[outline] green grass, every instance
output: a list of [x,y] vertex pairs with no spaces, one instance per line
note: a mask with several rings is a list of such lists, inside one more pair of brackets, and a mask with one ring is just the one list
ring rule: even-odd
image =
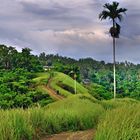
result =
[[32,108],[24,110],[22,109],[4,110],[0,110],[0,140],[28,140],[39,139],[41,135],[46,135],[63,132],[64,131],[71,131],[84,130],[88,129],[93,128],[97,129],[95,140],[140,140],[140,110],[139,112],[140,104],[138,101],[130,99],[121,99],[106,101],[99,101],[94,98],[88,94],[77,94],[79,95],[74,95],[60,101],[52,103],[47,106],[43,108],[37,107],[39,108]]
[[87,99],[82,98],[83,95],[76,95],[78,96],[73,96],[61,101],[55,102],[44,108],[33,108],[25,110],[21,109],[5,110],[7,111],[1,110],[0,111],[0,140],[30,140],[39,138],[40,135],[45,134],[49,134],[58,133],[64,131],[70,131],[83,130],[97,127],[98,121],[99,123],[100,118],[104,112],[104,110],[102,106],[98,104],[96,104]]
[[[106,113],[106,115],[99,124],[98,127],[96,134],[95,140],[139,140],[140,138],[140,110],[139,112],[140,107],[140,103],[136,103],[130,104],[130,102],[133,102],[128,100],[125,103],[122,99],[122,103],[121,100],[118,102],[121,102],[122,106],[119,105],[119,107],[115,109],[111,110],[108,110]],[[115,102],[114,103],[115,105]]]
[[[59,91],[59,94],[65,97],[72,96],[70,95],[74,94],[74,82],[75,82],[72,78],[67,75],[64,74],[60,72],[52,72],[52,75],[50,72],[47,72],[43,73],[39,73],[35,76],[38,76],[32,80],[38,85],[38,86],[37,90],[41,91],[43,90],[41,85],[45,85],[43,84],[47,85],[48,83],[48,81],[51,75],[51,80],[50,87],[56,91]],[[77,92],[77,94],[89,94],[88,91],[88,89],[87,89],[80,84],[81,83],[76,82]],[[60,83],[66,87],[66,89],[61,86]],[[71,90],[68,90],[69,89]]]
[[48,72],[41,72],[43,73],[38,73],[36,74],[36,78],[33,79],[33,81],[37,83],[39,85],[43,84],[47,84],[48,82],[49,76],[50,78],[50,73]]
[[[60,94],[66,97],[71,95],[73,94],[69,91],[64,89],[60,86],[57,84],[61,82],[63,84],[73,89],[74,91],[74,80],[70,77],[69,76],[59,72],[55,72],[54,75],[54,77],[52,79],[51,85],[50,85],[54,90],[59,91]],[[88,94],[88,90],[81,85],[80,83],[76,82],[77,90],[77,94]]]
[[131,105],[139,103],[140,102],[134,99],[128,98],[123,98],[121,99],[117,99],[113,100],[115,99],[108,100],[98,101],[97,99],[97,102],[101,104],[104,108],[105,110],[109,110],[121,107],[127,105]]
[[33,132],[34,134],[32,126],[30,124],[29,119],[29,115],[27,111],[25,114],[25,111],[21,109],[20,110],[16,109],[18,110],[12,110],[8,111],[10,110],[5,111],[1,110],[0,113],[0,139],[3,140],[32,140]]
[[98,123],[99,119],[101,115],[104,111],[103,107],[101,105],[97,104],[96,104],[92,102],[88,99],[84,99],[80,98],[84,95],[80,95],[76,96],[70,97],[64,100],[57,102],[53,104],[50,104],[47,108],[49,112],[48,117],[49,118],[51,119],[53,116],[52,122],[52,124],[54,119],[58,125],[59,127],[60,125],[60,130],[58,127],[58,130],[56,128],[56,132],[58,131],[58,132],[62,130],[64,131],[71,130],[84,130],[90,128],[96,127]]
[[[46,135],[57,133],[65,131],[71,131],[84,130],[88,129],[93,128],[97,129],[95,140],[140,140],[140,110],[139,112],[140,105],[139,101],[132,99],[126,98],[122,99],[110,100],[106,101],[106,100],[101,101],[97,100],[89,94],[87,89],[82,86],[81,84],[77,83],[77,95],[72,94],[69,90],[64,89],[59,83],[65,86],[69,89],[74,89],[74,80],[68,76],[62,73],[55,72],[52,78],[50,86],[55,90],[59,90],[60,94],[64,96],[69,97],[68,98],[52,103],[43,108],[37,107],[39,108],[32,108],[24,110],[22,109],[0,110],[0,140],[28,140],[39,139],[41,135],[45,134]],[[48,79],[50,78],[50,73],[38,73],[36,78],[32,80],[37,84],[36,90],[43,92],[44,94],[48,94],[42,90],[41,86],[48,83]]]

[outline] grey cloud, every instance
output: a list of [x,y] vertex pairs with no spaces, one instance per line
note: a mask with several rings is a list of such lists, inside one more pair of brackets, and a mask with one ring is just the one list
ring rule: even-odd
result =
[[[0,41],[8,44],[15,45],[19,49],[22,47],[30,47],[36,54],[44,51],[47,53],[60,53],[61,55],[65,55],[76,58],[85,57],[89,56],[101,60],[112,61],[112,38],[108,35],[108,31],[111,25],[111,22],[107,21],[102,22],[98,19],[98,15],[102,9],[103,1],[101,0],[62,0],[60,1],[56,0],[50,1],[52,0],[11,0],[0,0],[1,3],[0,8]],[[130,61],[136,62],[140,63],[140,59],[139,55],[140,49],[139,45],[140,43],[140,9],[140,2],[136,2],[136,3],[131,0],[118,0],[122,7],[128,8],[128,12],[121,25],[122,26],[120,39],[117,40],[116,56],[118,61],[126,59]],[[104,0],[104,3],[112,1],[110,0]]]
[[61,7],[57,5],[56,5],[52,7],[47,7],[47,6],[46,4],[46,8],[40,6],[40,5],[32,3],[22,2],[20,3],[23,5],[25,12],[28,12],[35,15],[46,17],[46,18],[51,17],[51,18],[59,16],[62,14],[66,14],[68,11],[68,9],[63,7]]

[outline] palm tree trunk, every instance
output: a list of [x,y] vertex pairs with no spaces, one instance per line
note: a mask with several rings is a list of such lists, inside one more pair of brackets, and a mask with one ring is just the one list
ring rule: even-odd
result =
[[116,66],[115,53],[115,37],[113,37],[113,63],[114,77],[114,100],[116,97]]
[[76,78],[74,81],[74,85],[75,95],[77,92],[76,82]]
[[76,95],[77,89],[76,80],[76,76],[78,75],[74,74],[74,90]]
[[[115,44],[116,46],[115,41],[115,37],[113,37],[113,64],[114,78],[114,100],[116,97],[116,61],[115,58],[116,60],[115,55]],[[113,27],[115,27],[115,20],[113,18]]]

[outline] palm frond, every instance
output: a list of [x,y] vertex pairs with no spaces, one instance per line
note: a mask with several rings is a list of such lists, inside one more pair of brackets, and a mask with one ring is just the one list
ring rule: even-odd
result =
[[102,20],[107,18],[110,17],[110,13],[108,11],[104,10],[99,14],[99,19],[101,19]]
[[103,7],[109,11],[113,11],[113,8],[111,4],[107,3],[103,6]]
[[119,5],[119,3],[117,2],[113,2],[112,6],[114,9],[116,11]]
[[104,4],[103,8],[104,6],[104,11],[103,9],[102,13],[99,14],[99,19],[103,20],[104,19],[108,19],[106,18],[114,20],[116,19],[119,19],[120,23],[123,17],[121,13],[122,13],[126,14],[124,13],[128,10],[124,8],[118,8],[119,4],[118,2],[114,2],[111,4],[108,3]]
[[116,11],[119,15],[119,13],[124,13],[128,10],[125,8],[120,8]]
[[116,28],[119,36],[120,33],[121,27],[118,23],[117,23],[116,24]]
[[117,17],[121,23],[121,20],[122,22],[123,16],[121,14],[118,14]]

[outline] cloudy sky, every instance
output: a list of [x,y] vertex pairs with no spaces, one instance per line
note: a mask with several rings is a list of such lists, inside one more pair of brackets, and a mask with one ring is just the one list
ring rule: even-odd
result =
[[[113,0],[0,0],[0,44],[10,45],[14,46],[19,50],[24,47],[28,47],[32,49],[34,54],[38,54],[41,52],[46,52],[47,55],[51,53],[55,54],[57,53],[61,55],[75,58],[90,57],[99,60],[104,60],[108,62],[112,61],[112,38],[109,36],[108,31],[111,25],[111,21],[103,21],[101,22],[98,18],[99,13],[103,10],[102,5],[107,2],[111,2]],[[115,0],[120,2],[120,6],[128,9],[127,15],[124,16],[124,19],[120,26],[122,26],[120,39],[117,39],[117,45],[116,56],[118,61],[123,61],[127,60],[136,63],[140,63],[140,1],[128,0]]]

